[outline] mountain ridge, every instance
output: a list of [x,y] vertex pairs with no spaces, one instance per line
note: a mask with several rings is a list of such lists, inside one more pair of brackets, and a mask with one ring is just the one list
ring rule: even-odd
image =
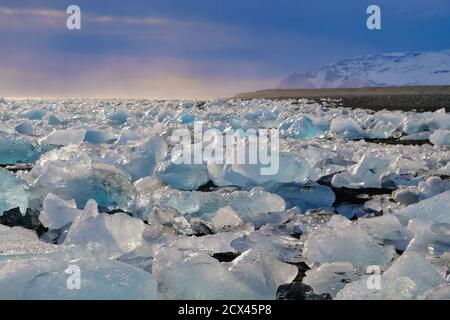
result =
[[354,88],[400,86],[450,85],[450,49],[445,50],[424,52],[396,52],[364,56],[359,56],[340,60],[335,63],[321,67],[321,68],[303,73],[295,73],[282,80],[278,86],[278,89],[309,89],[332,88]]

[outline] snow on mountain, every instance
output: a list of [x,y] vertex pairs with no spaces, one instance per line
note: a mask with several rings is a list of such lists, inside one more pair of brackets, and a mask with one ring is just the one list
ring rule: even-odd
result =
[[280,82],[278,88],[286,89],[295,88],[351,88],[383,86],[428,85],[450,85],[450,50],[444,50],[433,52],[416,52],[394,53],[355,57],[338,61],[337,63],[322,67],[319,69],[300,74],[293,74]]

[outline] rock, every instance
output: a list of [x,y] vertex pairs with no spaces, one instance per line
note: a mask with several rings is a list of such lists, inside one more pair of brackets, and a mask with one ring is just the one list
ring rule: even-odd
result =
[[318,295],[314,293],[312,288],[309,286],[300,282],[293,282],[293,283],[281,285],[277,291],[277,300],[332,300],[331,295],[326,293]]

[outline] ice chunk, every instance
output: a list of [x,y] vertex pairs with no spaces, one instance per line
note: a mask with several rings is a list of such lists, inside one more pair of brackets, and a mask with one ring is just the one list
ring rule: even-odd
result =
[[399,250],[404,251],[409,242],[412,238],[412,233],[405,228],[396,217],[395,215],[388,214],[379,217],[367,218],[358,219],[357,224],[363,228],[366,232],[381,243],[383,243],[387,245],[392,244]]
[[311,119],[304,116],[302,116],[297,119],[290,119],[286,120],[280,124],[278,129],[280,130],[281,135],[286,136],[302,139],[310,139],[322,135],[323,131],[316,127]]
[[180,235],[192,235],[193,231],[185,217],[180,214],[177,210],[171,208],[161,207],[154,207],[152,211],[148,218],[149,230],[154,236],[158,236],[171,234]]
[[382,215],[379,212],[369,208],[368,208],[364,205],[343,203],[337,206],[336,209],[337,212],[342,215],[349,219],[362,218],[360,217],[369,216],[373,216]]
[[106,164],[93,161],[85,151],[74,145],[72,145],[47,153],[33,168],[26,178],[31,182],[32,202],[30,205],[34,208],[39,208],[47,195],[51,193],[65,200],[75,199],[78,207],[83,207],[89,199],[95,199],[99,205],[105,208],[112,209],[119,208],[123,210],[128,210],[133,206],[134,189],[129,177],[113,165]]
[[450,146],[450,130],[436,130],[431,134],[429,139],[431,143],[441,146]]
[[245,191],[223,192],[201,192],[173,191],[169,192],[162,190],[163,194],[165,192],[158,201],[163,205],[176,209],[181,213],[189,217],[200,217],[205,220],[210,220],[219,209],[226,206],[232,207],[244,222],[251,222],[261,214],[271,212],[277,212],[285,210],[286,206],[284,200],[277,195],[267,192],[260,188],[254,188],[249,192]]
[[96,144],[111,143],[115,141],[115,137],[114,133],[112,129],[108,129],[104,128],[106,129],[87,129],[87,130],[85,134],[84,141],[94,144]]
[[67,129],[65,130],[56,130],[49,134],[47,138],[46,138],[40,143],[45,144],[52,145],[65,146],[70,144],[79,145],[83,142],[85,138],[86,130],[84,129]]
[[207,252],[211,254],[218,253],[235,252],[239,252],[235,248],[230,245],[236,239],[242,236],[248,232],[243,231],[239,231],[233,232],[223,232],[215,234],[209,234],[199,237],[178,237],[172,242],[175,247],[182,251],[200,251]]
[[310,286],[311,286],[316,294],[322,294],[329,293],[334,298],[339,291],[348,283],[352,282],[358,279],[359,275],[355,269],[354,271],[352,264],[347,262],[335,262],[333,263],[326,263],[317,268],[306,271],[306,275],[301,282]]
[[228,266],[206,254],[185,252],[184,254],[173,248],[162,249],[155,257],[152,270],[157,280],[159,290],[161,294],[162,298],[178,300],[191,299],[271,299],[267,296],[267,292],[261,293],[256,290],[251,286],[239,280],[233,273],[228,270]]
[[382,246],[372,239],[359,225],[352,223],[340,215],[337,215],[332,217],[328,224],[312,232],[306,241],[303,254],[309,264],[320,263],[330,263],[340,261],[346,261],[351,263],[356,267],[364,267],[370,265],[388,266],[394,255],[394,249],[390,246]]
[[74,200],[69,201],[65,201],[54,195],[50,193],[48,194],[43,203],[43,210],[39,216],[39,219],[43,225],[45,227],[51,230],[58,229],[63,227],[70,223],[74,220],[76,216],[80,214],[80,210],[76,209],[76,204]]
[[120,155],[118,162],[122,169],[130,175],[133,182],[148,176],[153,175],[157,164],[165,158],[168,148],[167,144],[162,137],[155,136],[143,141],[138,141],[134,143],[129,143],[117,149],[117,154]]
[[[232,185],[244,187],[259,185],[269,182],[276,183],[288,183],[292,182],[301,183],[305,183],[311,180],[311,165],[303,158],[295,157],[285,152],[279,152],[279,164],[271,163],[270,165],[254,164],[241,164],[225,165],[223,178],[231,183]],[[269,167],[275,171],[270,174],[263,174],[262,170],[270,168]]]
[[303,245],[302,241],[289,236],[282,235],[278,235],[262,230],[258,230],[242,236],[232,241],[231,246],[240,252],[243,252],[250,249],[254,249],[258,251],[272,256],[281,261],[291,263],[295,263],[303,261],[302,253]]
[[415,252],[407,251],[383,274],[383,280],[391,281],[405,276],[414,282],[414,287],[407,293],[413,297],[414,297],[432,288],[436,287],[445,282],[444,278],[434,266],[425,260],[423,256]]
[[195,120],[195,116],[194,116],[190,113],[184,109],[182,110],[181,110],[177,116],[177,120],[179,123],[186,124],[190,124],[194,122]]
[[24,137],[20,137],[17,135],[9,135],[0,133],[0,165],[4,165],[20,163],[34,163],[38,159],[41,154],[41,151],[38,145],[32,140]]
[[276,184],[269,186],[265,186],[266,190],[278,195],[284,199],[287,205],[287,208],[291,208],[295,206],[301,209],[301,211],[306,211],[310,209],[319,209],[330,210],[332,207],[336,199],[335,195],[331,188],[319,185],[303,186],[298,184],[291,183],[287,184]]
[[234,210],[229,206],[227,206],[218,210],[216,215],[211,219],[212,224],[214,232],[220,232],[229,231],[243,226],[245,224],[242,220]]
[[[153,276],[149,273],[124,263],[112,260],[86,260],[74,264],[75,268],[70,269],[70,265],[66,270],[61,269],[48,273],[37,275],[24,292],[23,299],[69,300],[73,299],[90,300],[153,300],[158,299],[157,284]],[[70,290],[67,285],[67,281],[68,275],[66,271],[80,270],[80,290]]]
[[419,299],[426,300],[450,300],[450,284],[443,284],[436,288],[429,290],[419,297]]
[[144,225],[143,221],[129,216],[123,213],[117,213],[113,215],[103,214],[99,214],[96,202],[92,200],[86,204],[84,211],[79,213],[73,222],[69,230],[65,239],[64,244],[86,245],[96,256],[107,257],[116,257],[122,254],[130,251],[142,244],[143,238]]
[[39,240],[36,234],[33,230],[25,229],[21,227],[8,227],[0,224],[0,256],[25,255],[36,254],[40,254],[65,251],[67,249],[62,246],[58,246],[46,243]]
[[19,207],[22,213],[24,213],[28,207],[29,201],[29,194],[28,189],[25,182],[20,180],[13,174],[2,168],[0,168],[0,216],[6,211],[15,208]]
[[408,205],[419,202],[421,196],[419,191],[417,187],[408,187],[404,188],[401,188],[397,190],[393,193],[393,199],[397,202],[406,205]]
[[409,220],[414,219],[422,219],[424,220],[429,219],[435,222],[439,223],[443,223],[450,224],[450,191],[446,191],[431,198],[418,202],[396,212],[397,217],[402,223],[406,224]]
[[26,118],[30,120],[42,120],[47,113],[46,111],[42,110],[32,110],[30,111],[29,111],[24,114],[23,115],[24,118]]
[[16,132],[17,132],[21,134],[32,136],[34,135],[34,128],[31,122],[27,121],[25,121],[15,127]]
[[382,188],[382,179],[389,171],[390,161],[366,152],[358,163],[345,172],[336,174],[332,177],[332,184],[334,187],[361,188]]
[[385,271],[383,275],[378,275],[380,287],[378,288],[367,285],[373,281],[368,277],[364,277],[360,280],[347,285],[337,294],[336,299],[343,300],[392,299],[399,300],[416,298],[420,295],[429,290],[443,284],[445,281],[436,268],[425,260],[420,254],[411,251],[405,253]]
[[200,164],[175,164],[170,160],[166,160],[160,164],[156,170],[156,176],[161,180],[165,182],[172,187],[177,189],[184,190],[195,190],[209,181],[208,171],[207,170],[206,165]]
[[238,299],[242,300],[253,299],[275,299],[275,292],[274,288],[278,283],[293,280],[297,271],[295,267],[283,264],[272,258],[250,253],[244,254],[243,258],[237,261],[233,261],[230,268],[227,263],[221,263],[207,254],[196,252],[186,252],[182,253],[173,248],[162,249],[156,256],[153,265],[153,273],[157,279],[162,298],[179,300],[190,299]]
[[[0,299],[48,299],[52,300],[69,299],[84,299],[88,300],[105,299],[158,299],[156,282],[151,274],[121,262],[110,260],[96,260],[89,258],[85,259],[77,254],[59,253],[61,254],[24,256],[5,259],[0,258]],[[79,289],[69,287],[67,283],[77,286],[77,272],[79,272],[80,285]],[[74,280],[70,283],[70,276]]]
[[430,177],[425,181],[423,181],[419,182],[418,189],[421,195],[421,199],[424,199],[432,197],[445,191],[446,191],[446,189],[443,182],[440,177]]
[[125,109],[120,109],[115,113],[109,116],[109,120],[114,124],[123,124],[127,122],[129,117],[129,112]]
[[63,121],[62,121],[55,115],[52,114],[48,116],[48,124],[52,126],[62,125],[63,123]]
[[298,269],[296,266],[282,262],[269,255],[250,249],[242,254],[231,262],[230,270],[245,282],[261,283],[261,292],[267,291],[267,286],[270,290],[272,295],[274,296],[279,286],[293,281],[297,275]]
[[408,224],[408,231],[414,234],[414,238],[409,244],[407,251],[414,251],[422,253],[425,257],[437,258],[442,257],[441,261],[445,261],[445,255],[450,251],[450,225],[448,224],[435,223],[431,220],[411,219]]
[[360,126],[354,119],[350,118],[347,118],[339,117],[337,118],[332,120],[330,125],[330,129],[331,133],[336,134],[343,134],[344,138],[349,139],[355,139],[359,138],[364,137],[364,133]]

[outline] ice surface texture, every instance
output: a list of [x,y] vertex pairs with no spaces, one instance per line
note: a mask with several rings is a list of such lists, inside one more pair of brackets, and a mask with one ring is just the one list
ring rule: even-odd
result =
[[[331,99],[318,102],[303,100],[262,100],[160,101],[115,99],[107,100],[17,100],[5,99],[0,102],[0,236],[0,299],[276,299],[279,287],[309,285],[315,294],[340,299],[448,299],[450,259],[450,148],[449,144],[450,116],[444,109],[433,112],[372,111],[339,107]],[[175,129],[193,129],[195,121],[202,121],[202,131],[212,129],[224,134],[233,130],[279,128],[279,170],[273,175],[261,175],[262,163],[248,164],[202,162],[194,164],[172,162],[180,158],[178,141],[172,139]],[[219,145],[220,138],[199,142],[191,136],[187,143],[196,151]],[[79,276],[81,289],[70,290],[66,282]],[[382,288],[369,286],[379,280]]]

